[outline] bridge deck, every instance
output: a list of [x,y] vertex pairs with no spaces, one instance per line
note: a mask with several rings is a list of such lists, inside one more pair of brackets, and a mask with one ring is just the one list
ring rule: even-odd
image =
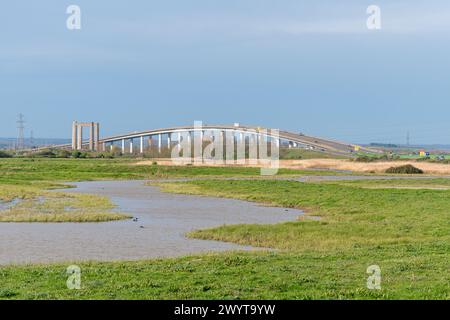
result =
[[[265,134],[269,137],[311,147],[317,151],[330,153],[338,155],[350,155],[354,150],[354,145],[347,143],[295,133],[284,131],[279,131],[277,136],[272,130],[258,127],[235,126],[225,125],[203,125],[202,127],[188,126],[183,126],[150,130],[147,131],[135,132],[103,138],[99,140],[100,145],[104,145],[108,143],[112,143],[124,140],[136,139],[136,138],[167,134],[171,134],[181,132],[191,132],[199,130],[206,131],[214,130],[221,131],[231,131],[236,133],[251,134]],[[380,151],[375,149],[364,147],[360,147],[361,152],[379,153]],[[72,144],[64,144],[66,145],[53,146],[56,148],[70,148]],[[83,145],[87,145],[87,142],[83,143]]]

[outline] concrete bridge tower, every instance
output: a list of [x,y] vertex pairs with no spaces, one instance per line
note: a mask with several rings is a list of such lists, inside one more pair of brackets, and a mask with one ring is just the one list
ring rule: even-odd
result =
[[83,140],[83,128],[87,127],[89,130],[89,150],[94,151],[99,151],[100,147],[99,145],[100,135],[100,124],[97,122],[80,122],[74,121],[72,125],[72,150],[82,150]]

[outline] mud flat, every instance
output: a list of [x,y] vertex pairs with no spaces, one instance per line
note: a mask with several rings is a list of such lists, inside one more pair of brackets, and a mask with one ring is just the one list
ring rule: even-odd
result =
[[118,211],[130,214],[136,219],[112,222],[90,223],[0,223],[0,264],[11,264],[78,261],[85,260],[105,261],[118,260],[132,260],[161,257],[172,257],[198,253],[229,250],[252,250],[253,248],[224,242],[190,239],[185,237],[186,233],[193,230],[228,224],[268,224],[295,220],[304,213],[299,210],[259,206],[245,201],[163,193],[157,187],[145,186],[143,181],[103,181],[77,183],[76,188],[65,192],[73,192],[103,195],[109,196],[116,205]]

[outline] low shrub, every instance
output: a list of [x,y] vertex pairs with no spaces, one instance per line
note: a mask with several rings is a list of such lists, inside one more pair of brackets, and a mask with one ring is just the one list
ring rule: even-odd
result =
[[0,158],[11,158],[12,156],[10,153],[0,150]]
[[405,165],[396,167],[392,167],[390,168],[385,171],[386,173],[397,174],[421,174],[425,173],[423,172],[424,171],[409,164],[407,165]]
[[367,163],[369,162],[373,162],[377,160],[378,159],[374,157],[364,156],[359,156],[353,160],[356,162],[363,162]]
[[72,151],[72,157],[75,158],[80,158],[81,156],[81,152],[77,150],[73,150],[75,151]]
[[34,157],[43,158],[54,158],[56,157],[56,153],[49,149],[47,150],[43,150],[35,152],[31,155]]
[[397,160],[401,158],[397,155],[392,155],[394,154],[388,155],[389,154],[384,154],[382,155],[371,155],[373,156],[365,155],[361,155],[354,159],[354,161],[359,162],[367,162],[365,163],[380,161],[386,161]]
[[56,155],[57,158],[70,158],[71,154],[71,152],[66,150],[57,150]]

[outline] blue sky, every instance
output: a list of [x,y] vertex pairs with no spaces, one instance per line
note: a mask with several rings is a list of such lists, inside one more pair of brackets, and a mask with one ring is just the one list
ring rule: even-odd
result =
[[[409,129],[412,143],[450,143],[450,4],[443,0],[414,1],[316,0],[157,0],[110,1],[102,0],[50,0],[32,1],[17,0],[0,5],[0,136],[16,136],[15,120],[19,112],[25,113],[27,123],[26,136],[31,128],[37,137],[70,137],[71,120],[101,121],[103,135],[192,123],[196,119],[208,123],[239,123],[284,129],[360,143],[376,141],[404,143]],[[69,31],[66,27],[66,7],[72,4],[80,5],[82,12],[82,31]],[[382,29],[375,31],[366,29],[366,7],[372,3],[381,7]]]

